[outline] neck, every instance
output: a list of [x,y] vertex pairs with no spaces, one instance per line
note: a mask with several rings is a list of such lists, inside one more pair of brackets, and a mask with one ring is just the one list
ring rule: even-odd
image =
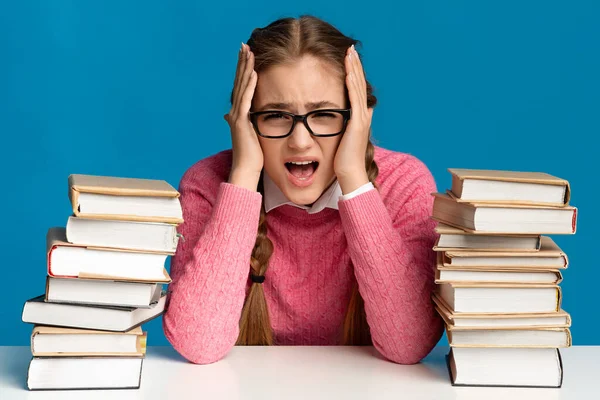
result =
[[[329,183],[324,189],[321,193],[317,198],[317,199],[321,197],[336,181],[336,177],[335,174]],[[315,202],[308,204],[305,204],[305,206],[310,207],[314,206],[313,205],[316,201],[315,199]]]

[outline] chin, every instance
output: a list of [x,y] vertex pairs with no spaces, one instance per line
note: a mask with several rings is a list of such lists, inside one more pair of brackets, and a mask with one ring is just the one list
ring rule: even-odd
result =
[[303,205],[308,205],[314,203],[319,198],[323,191],[318,188],[315,184],[314,184],[309,187],[303,188],[285,188],[287,189],[284,193],[288,199],[296,204]]

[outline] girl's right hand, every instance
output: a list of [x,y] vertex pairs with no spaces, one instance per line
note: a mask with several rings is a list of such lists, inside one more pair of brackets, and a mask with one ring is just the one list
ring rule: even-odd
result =
[[257,74],[254,70],[254,56],[248,45],[242,44],[239,55],[234,85],[232,106],[228,114],[223,115],[230,127],[232,139],[232,167],[229,179],[230,183],[256,191],[264,163],[263,153],[256,133],[248,115],[257,82]]

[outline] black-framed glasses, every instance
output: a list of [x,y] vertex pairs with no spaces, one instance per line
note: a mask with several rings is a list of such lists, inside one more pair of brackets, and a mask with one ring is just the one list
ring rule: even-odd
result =
[[329,137],[339,135],[343,133],[351,116],[351,109],[317,109],[309,112],[303,115],[298,115],[290,112],[273,110],[250,112],[249,116],[257,134],[266,138],[284,138],[290,135],[293,131],[297,122],[302,122],[311,135],[318,137]]

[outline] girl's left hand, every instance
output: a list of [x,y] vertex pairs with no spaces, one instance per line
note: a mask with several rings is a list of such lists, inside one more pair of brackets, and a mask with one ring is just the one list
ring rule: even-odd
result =
[[345,59],[346,81],[352,113],[345,132],[341,140],[334,159],[334,171],[344,194],[348,193],[369,182],[365,164],[365,155],[370,133],[370,129],[373,112],[373,108],[367,108],[367,87],[364,72],[358,54],[353,45],[348,49]]

